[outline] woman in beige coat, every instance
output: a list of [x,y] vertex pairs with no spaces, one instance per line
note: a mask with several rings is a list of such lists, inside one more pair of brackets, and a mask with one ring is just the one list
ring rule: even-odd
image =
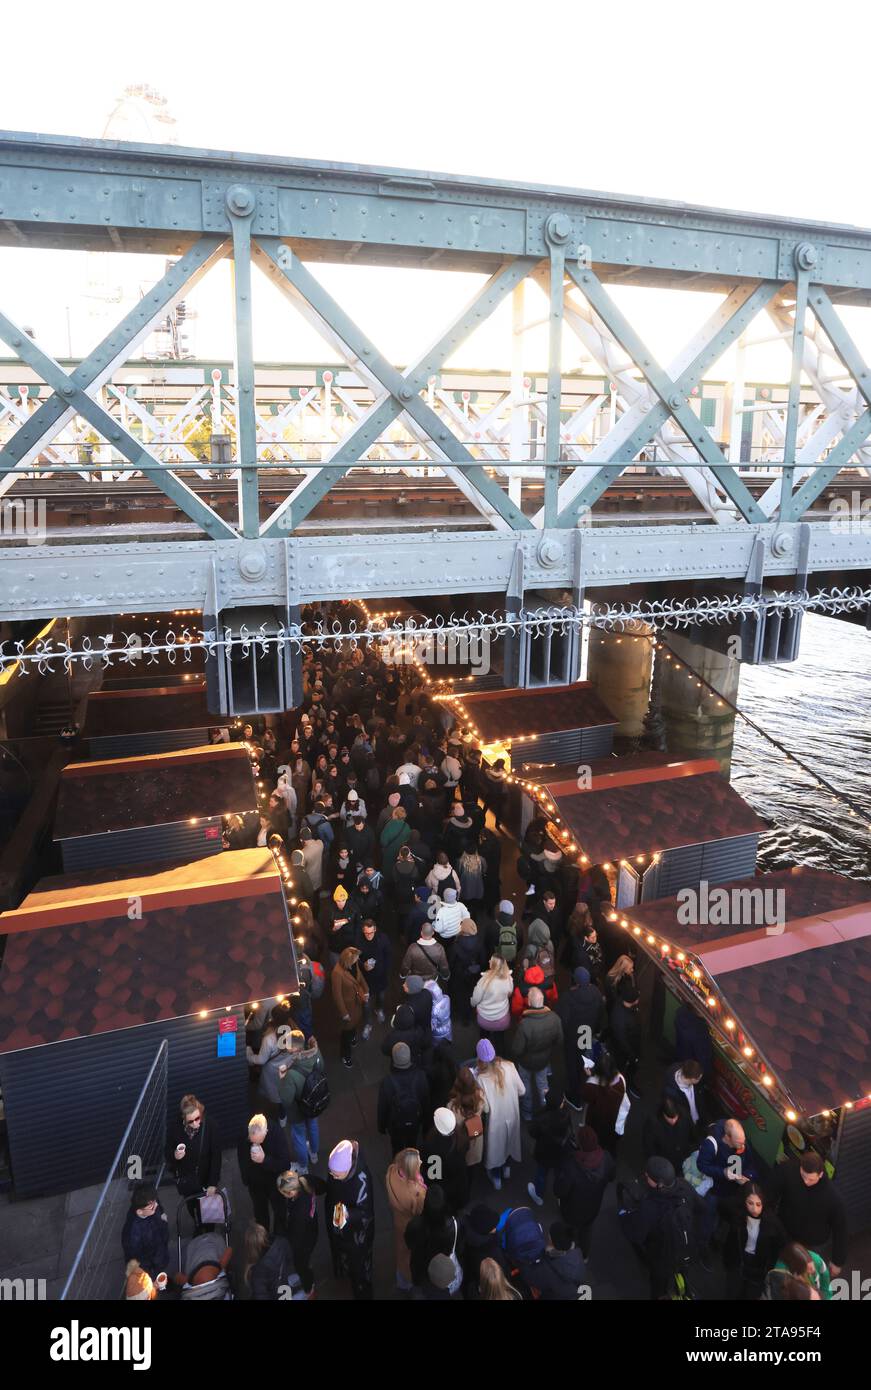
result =
[[410,1220],[421,1212],[426,1194],[426,1186],[421,1175],[421,1154],[415,1149],[405,1148],[396,1155],[386,1174],[386,1185],[388,1198],[394,1217],[396,1260],[396,1281],[399,1288],[405,1290],[411,1289],[410,1252],[404,1238],[406,1228]]

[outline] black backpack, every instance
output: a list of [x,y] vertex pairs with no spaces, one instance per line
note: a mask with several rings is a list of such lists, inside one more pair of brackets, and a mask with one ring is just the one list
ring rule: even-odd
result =
[[421,1116],[420,1104],[416,1096],[408,1089],[397,1085],[394,1080],[394,1094],[390,1112],[390,1130],[395,1131],[413,1128],[419,1124]]
[[322,1061],[318,1060],[309,1072],[298,1100],[299,1111],[306,1119],[313,1119],[320,1115],[328,1106],[330,1099],[329,1085]]
[[663,1268],[667,1267],[674,1277],[675,1289],[670,1297],[682,1299],[689,1296],[688,1274],[699,1253],[691,1193],[681,1193],[678,1200],[669,1204],[661,1230],[661,1251]]

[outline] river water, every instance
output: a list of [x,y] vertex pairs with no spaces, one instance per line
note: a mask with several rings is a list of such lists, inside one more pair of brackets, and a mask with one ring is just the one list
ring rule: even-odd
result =
[[762,727],[854,802],[863,814],[855,817],[741,719],[736,720],[731,782],[759,814],[775,823],[760,839],[759,867],[768,871],[797,864],[833,870],[857,879],[871,878],[871,632],[836,619],[807,614],[803,621],[800,657],[795,663],[777,666],[741,666],[738,705]]

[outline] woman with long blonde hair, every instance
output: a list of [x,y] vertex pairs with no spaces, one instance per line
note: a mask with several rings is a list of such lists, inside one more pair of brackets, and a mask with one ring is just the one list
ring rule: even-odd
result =
[[427,1189],[421,1173],[421,1155],[417,1149],[405,1148],[397,1153],[387,1171],[386,1178],[386,1187],[394,1221],[396,1262],[396,1283],[399,1288],[408,1291],[412,1286],[410,1263],[410,1251],[405,1240],[405,1232],[409,1222],[422,1211]]
[[500,956],[494,955],[490,960],[488,969],[482,974],[472,993],[470,1004],[476,1009],[477,1022],[482,1036],[490,1039],[496,1052],[501,1054],[504,1049],[504,1035],[510,1024],[510,1000],[514,986],[509,964]]
[[314,1277],[311,1266],[311,1258],[318,1239],[319,1229],[317,1207],[317,1198],[326,1192],[326,1182],[312,1173],[302,1173],[294,1169],[289,1169],[279,1175],[276,1181],[281,1211],[281,1227],[291,1247],[293,1264],[306,1294],[311,1294],[314,1284]]
[[483,1038],[476,1048],[478,1063],[475,1069],[478,1085],[484,1095],[489,1112],[484,1145],[484,1164],[489,1180],[497,1191],[501,1189],[502,1179],[510,1177],[510,1161],[520,1162],[522,1154],[521,1147],[520,1098],[526,1094],[525,1087],[513,1063],[496,1055],[494,1047],[488,1039]]
[[509,1283],[503,1269],[496,1260],[488,1257],[481,1261],[479,1279],[480,1301],[521,1301],[522,1296],[516,1288]]

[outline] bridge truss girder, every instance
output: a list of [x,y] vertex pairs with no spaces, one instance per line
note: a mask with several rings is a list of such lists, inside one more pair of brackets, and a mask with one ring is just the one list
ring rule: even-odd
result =
[[[38,460],[57,472],[69,467],[50,451],[59,431],[77,415],[106,440],[125,465],[153,480],[204,535],[201,563],[230,567],[241,543],[256,543],[266,569],[308,554],[292,534],[345,473],[363,461],[397,419],[510,546],[530,532],[533,544],[568,551],[581,514],[652,440],[666,452],[663,471],[683,474],[715,525],[701,529],[701,546],[683,530],[683,554],[693,554],[694,577],[727,574],[725,557],[704,565],[701,551],[724,555],[720,537],[737,529],[744,546],[780,527],[772,553],[787,562],[795,541],[789,532],[835,472],[852,462],[871,432],[871,375],[837,312],[836,302],[871,305],[871,232],[632,199],[401,171],[11,134],[0,138],[0,244],[170,253],[181,259],[85,360],[68,372],[1,311],[0,336],[53,392],[0,449],[0,486],[35,470]],[[232,255],[235,352],[233,459],[222,466],[238,483],[237,523],[220,517],[195,489],[204,472],[190,456],[171,463],[106,407],[103,392],[115,369],[216,262]],[[259,481],[266,465],[259,455],[251,285],[254,266],[266,274],[374,391],[372,403],[324,459],[304,462],[306,479],[266,518],[261,516]],[[537,403],[545,430],[544,506],[530,519],[502,482],[512,463],[489,420],[479,441],[429,400],[430,379],[498,304],[530,275],[547,294],[549,357],[545,399]],[[760,506],[692,406],[689,393],[756,315],[789,289],[796,296],[781,483]],[[419,362],[399,372],[309,269],[309,263],[336,259],[366,263],[486,272],[487,282]],[[613,283],[719,291],[723,303],[667,371],[661,367],[613,296]],[[561,438],[562,349],[565,326],[578,333],[596,361],[620,382],[624,409],[613,430],[587,455]],[[800,417],[801,375],[809,366],[806,308],[856,384],[847,408],[838,396],[838,429],[825,427],[826,457],[809,463]],[[641,576],[646,545],[662,551],[658,577],[678,574],[663,527],[632,550],[619,530],[607,543],[621,558],[623,583]],[[401,537],[382,552],[391,565],[416,549],[427,572],[455,559],[445,538],[408,542]],[[838,552],[826,568],[868,567],[871,539],[834,533],[818,552]],[[67,563],[60,547],[27,547],[26,563],[41,575]],[[86,542],[88,553],[115,571],[141,563]],[[389,593],[408,591],[393,578]]]

